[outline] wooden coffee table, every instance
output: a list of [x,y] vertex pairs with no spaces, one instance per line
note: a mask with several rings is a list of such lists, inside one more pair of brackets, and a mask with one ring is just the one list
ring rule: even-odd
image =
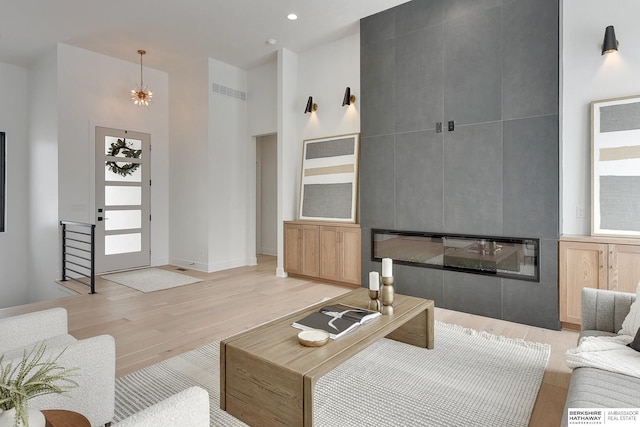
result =
[[367,289],[362,288],[268,323],[221,341],[220,354],[220,407],[249,425],[258,426],[313,426],[313,391],[315,384],[320,377],[379,339],[385,337],[432,350],[434,343],[434,301],[396,294],[394,304],[394,315],[384,315],[321,347],[305,347],[299,344],[297,337],[299,330],[290,326],[294,322],[325,305],[340,303],[366,308],[369,298]]
[[45,417],[46,422],[45,427],[91,427],[90,423],[87,418],[80,414],[72,411],[64,410],[43,410],[41,411]]

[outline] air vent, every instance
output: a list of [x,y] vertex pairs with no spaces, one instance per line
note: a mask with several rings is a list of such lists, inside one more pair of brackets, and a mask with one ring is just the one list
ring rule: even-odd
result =
[[237,99],[242,101],[246,101],[246,92],[245,92],[222,85],[216,83],[212,83],[212,88],[213,92],[221,95]]

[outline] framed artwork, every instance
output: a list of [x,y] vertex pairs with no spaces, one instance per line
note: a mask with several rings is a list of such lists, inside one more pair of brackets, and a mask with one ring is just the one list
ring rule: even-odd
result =
[[303,149],[299,214],[299,219],[346,222],[355,223],[356,218],[358,183],[359,133],[306,140],[305,139]]
[[640,237],[640,96],[625,97],[591,102],[592,126],[592,235],[631,237]]

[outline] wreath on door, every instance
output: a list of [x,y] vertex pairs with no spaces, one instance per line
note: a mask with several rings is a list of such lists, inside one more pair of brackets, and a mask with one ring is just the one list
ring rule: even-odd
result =
[[[117,139],[117,142],[111,144],[107,154],[109,156],[116,157],[121,153],[126,158],[132,158],[139,159],[142,153],[142,149],[138,150],[133,149],[131,144],[127,145],[126,139]],[[107,168],[116,174],[126,177],[127,175],[131,175],[140,167],[141,163],[125,163],[112,161],[108,161],[106,164]]]

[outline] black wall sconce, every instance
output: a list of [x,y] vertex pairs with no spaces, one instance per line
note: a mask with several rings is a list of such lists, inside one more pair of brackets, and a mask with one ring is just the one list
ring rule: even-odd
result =
[[310,112],[315,111],[318,109],[318,105],[315,103],[313,103],[313,101],[312,96],[309,96],[304,112],[305,114],[308,113],[312,113]]
[[604,55],[606,53],[610,53],[618,50],[619,43],[616,38],[614,28],[613,26],[608,26],[605,30],[604,40],[602,46],[602,50],[601,55]]
[[351,95],[350,88],[351,87],[346,87],[342,103],[342,106],[347,106],[354,102],[355,102],[356,98],[355,95]]

